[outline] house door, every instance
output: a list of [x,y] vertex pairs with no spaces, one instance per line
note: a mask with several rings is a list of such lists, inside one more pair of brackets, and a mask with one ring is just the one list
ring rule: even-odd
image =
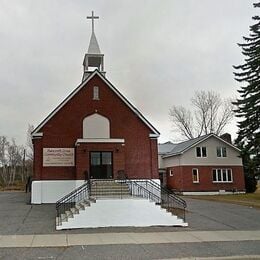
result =
[[93,179],[111,179],[113,176],[112,171],[113,173],[112,156],[112,152],[90,152],[90,177]]

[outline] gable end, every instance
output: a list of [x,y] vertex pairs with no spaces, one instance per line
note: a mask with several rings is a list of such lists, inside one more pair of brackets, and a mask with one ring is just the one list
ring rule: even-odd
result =
[[138,117],[152,132],[149,136],[153,138],[158,138],[160,134],[158,130],[152,126],[152,124],[142,115],[140,111],[131,104],[114,86],[97,70],[96,70],[83,82],[66,98],[42,121],[35,129],[32,133],[32,137],[35,138],[35,137],[39,137],[39,131],[52,117],[68,103],[68,101],[72,99],[95,75],[98,75],[108,86],[129,108],[131,111],[135,113]]

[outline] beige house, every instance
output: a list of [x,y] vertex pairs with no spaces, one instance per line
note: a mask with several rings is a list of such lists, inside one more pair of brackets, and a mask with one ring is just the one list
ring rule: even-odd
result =
[[169,142],[158,145],[158,154],[159,172],[164,184],[171,189],[184,194],[214,194],[232,192],[244,192],[245,190],[244,178],[242,160],[239,156],[240,150],[229,142],[213,134],[209,134],[200,137],[176,144]]

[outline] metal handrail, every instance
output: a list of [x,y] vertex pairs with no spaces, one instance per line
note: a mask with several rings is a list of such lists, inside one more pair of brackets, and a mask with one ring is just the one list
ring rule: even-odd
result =
[[130,190],[131,195],[133,196],[145,198],[150,200],[156,203],[160,203],[161,199],[160,197],[155,194],[151,191],[134,181],[126,181]]
[[[126,182],[131,182],[136,184],[134,185],[138,185],[153,193],[156,191],[159,196],[157,195],[155,196],[159,197],[160,195],[160,200],[159,204],[161,204],[161,207],[173,213],[184,220],[185,222],[186,217],[185,210],[187,206],[186,202],[175,194],[164,188],[162,186],[151,180],[139,180],[135,181],[131,180]],[[139,184],[144,182],[144,185]]]
[[83,184],[79,187],[75,189],[68,194],[63,197],[56,202],[56,216],[58,217],[62,217],[62,214],[64,214],[72,208],[75,207],[76,203],[81,201],[89,197],[91,186],[90,187],[90,182],[89,180]]
[[185,208],[187,207],[186,201],[181,198],[172,191],[166,188],[152,180],[141,180],[139,181],[138,179],[138,182],[145,182],[147,186],[148,185],[152,186],[157,189],[159,189],[157,190],[162,192],[160,193],[165,193],[169,195],[171,197],[176,201],[176,203]]

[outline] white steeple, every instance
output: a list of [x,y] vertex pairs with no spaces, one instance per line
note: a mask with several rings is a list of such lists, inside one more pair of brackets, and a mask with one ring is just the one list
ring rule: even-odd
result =
[[94,16],[94,12],[92,10],[92,14],[91,16],[87,16],[87,19],[91,19],[92,21],[92,32],[89,45],[88,51],[85,55],[83,63],[84,70],[83,75],[82,81],[83,81],[90,75],[93,70],[97,69],[104,75],[105,75],[104,68],[104,54],[101,54],[101,52],[95,35],[94,28],[94,19],[98,19],[99,18],[98,16]]
[[88,54],[101,54],[101,53],[96,37],[93,31],[91,37],[88,50]]

